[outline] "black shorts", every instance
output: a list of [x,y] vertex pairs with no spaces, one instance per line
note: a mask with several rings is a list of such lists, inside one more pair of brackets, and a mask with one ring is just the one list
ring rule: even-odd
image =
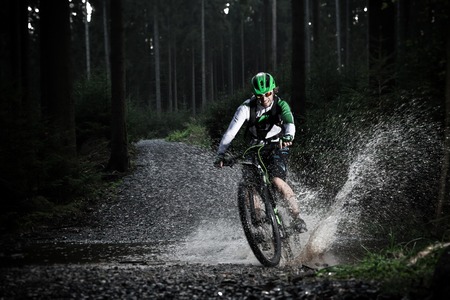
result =
[[282,149],[278,149],[273,153],[267,156],[263,154],[263,161],[266,166],[269,173],[270,178],[278,177],[285,181],[287,176],[287,165],[289,153],[289,148],[284,148]]

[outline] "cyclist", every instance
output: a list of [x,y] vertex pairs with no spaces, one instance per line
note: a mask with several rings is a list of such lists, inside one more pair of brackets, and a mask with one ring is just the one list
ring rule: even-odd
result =
[[307,231],[306,225],[304,221],[299,215],[299,211],[296,196],[291,187],[286,183],[287,163],[289,148],[292,144],[295,134],[295,130],[294,119],[290,107],[287,102],[278,97],[276,93],[278,89],[274,79],[269,73],[261,72],[253,77],[251,81],[254,95],[237,108],[233,118],[222,138],[217,151],[217,157],[213,165],[219,168],[223,167],[226,151],[244,123],[248,122],[248,131],[252,137],[251,144],[266,143],[276,143],[280,145],[274,154],[263,158],[272,181],[289,205],[291,215],[293,216],[292,228],[299,233]]

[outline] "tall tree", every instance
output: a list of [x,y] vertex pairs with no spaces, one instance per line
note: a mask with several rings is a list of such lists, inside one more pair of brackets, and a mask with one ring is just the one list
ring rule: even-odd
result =
[[310,0],[306,0],[304,1],[305,5],[305,31],[306,29],[305,36],[305,57],[306,73],[309,78],[310,71],[311,61],[311,32],[309,24],[311,23],[310,2]]
[[110,50],[108,24],[108,19],[106,0],[103,0],[103,29],[103,33],[105,57],[106,75],[108,82],[110,81],[111,76],[110,55]]
[[192,53],[191,72],[191,85],[192,83],[191,90],[192,94],[191,97],[192,115],[195,116],[197,112],[196,111],[196,92],[195,85],[196,87],[195,74],[195,51],[193,46],[192,48]]
[[125,78],[125,57],[124,34],[124,27],[122,11],[123,11],[123,5],[122,0],[111,0],[111,5],[110,9],[111,13],[111,90],[112,94],[111,103],[112,113],[111,128],[112,132],[111,137],[111,154],[108,166],[108,170],[123,172],[127,171],[129,167],[128,142],[126,126]]
[[291,74],[292,82],[291,99],[291,103],[294,115],[297,117],[304,118],[306,111],[306,85],[305,46],[304,44],[305,40],[305,21],[304,1],[291,1],[292,23],[292,51]]
[[[444,153],[441,172],[440,183],[440,187],[438,197],[438,201],[436,211],[436,218],[439,219],[443,216],[444,208],[447,203],[447,206],[449,201],[448,188],[449,175],[450,161],[450,31],[447,31],[446,56],[446,71],[445,94],[445,130],[444,149]],[[446,23],[450,24],[450,22]]]
[[230,93],[233,93],[234,91],[234,76],[233,57],[234,59],[233,50],[233,41],[232,30],[230,30],[230,34],[229,57],[229,82],[228,89]]
[[277,68],[277,1],[275,0],[271,0],[272,4],[271,25],[272,30],[271,31],[271,69],[275,72]]
[[205,27],[205,0],[202,0],[201,3],[201,61],[202,67],[201,67],[202,89],[202,111],[206,106],[206,101],[207,103],[206,96],[206,48]]
[[345,66],[348,70],[350,64],[351,58],[351,32],[352,16],[351,5],[350,0],[345,0],[345,12],[346,10],[345,17]]
[[168,49],[167,48],[168,57],[168,99],[169,109],[168,107],[169,112],[173,112],[174,108],[173,99],[173,89],[172,76],[173,72],[172,65],[172,31],[170,27],[170,22],[168,26],[169,28]]
[[3,192],[0,202],[0,210],[4,212],[13,207],[14,201],[19,199],[23,200],[34,185],[36,177],[29,169],[29,162],[34,160],[36,142],[33,139],[34,111],[29,93],[29,58],[28,9],[26,0],[9,0],[4,2],[0,11],[0,62],[0,82],[2,94],[0,96],[0,134],[2,141],[0,145],[0,188]]
[[245,37],[244,30],[245,32],[244,21],[244,13],[242,9],[242,6],[240,5],[240,31],[241,54],[241,84],[243,89],[245,86]]
[[50,139],[50,144],[59,155],[73,157],[76,155],[75,119],[74,104],[72,96],[72,85],[70,55],[70,44],[71,38],[69,1],[40,1],[40,8],[41,36],[41,91],[43,115],[49,127]]
[[161,93],[161,81],[160,58],[160,44],[159,22],[158,1],[155,1],[154,8],[154,47],[155,69],[155,79],[156,101],[156,111],[158,116],[160,116],[162,112]]
[[11,84],[13,89],[18,93],[19,97],[12,97],[11,100],[15,102],[6,106],[12,110],[8,111],[16,118],[23,113],[31,110],[31,105],[28,101],[28,88],[29,84],[28,65],[28,30],[27,25],[28,19],[27,0],[8,0],[3,10],[2,14],[1,33],[3,37],[7,37],[7,42],[2,44],[0,53],[1,57],[2,70],[0,74],[3,83]]
[[86,70],[87,78],[89,81],[91,74],[91,67],[90,46],[89,25],[89,17],[90,11],[89,13],[90,6],[89,2],[86,0],[84,2],[84,12],[83,10],[84,15],[85,35],[85,40],[86,66]]
[[264,26],[263,37],[264,44],[263,51],[263,69],[272,72],[271,65],[271,49],[272,45],[271,41],[272,29],[272,24],[271,20],[272,16],[272,9],[271,0],[263,0],[263,6],[262,13],[263,11],[262,17]]
[[[174,108],[175,112],[177,112],[179,107],[178,94],[178,81],[177,62],[177,53],[178,52],[174,51],[173,57],[173,61],[174,67],[173,66],[174,75],[173,86],[174,104]],[[176,37],[175,35],[174,42],[174,49],[176,50],[177,47],[175,46],[177,45],[176,41]]]
[[338,72],[341,72],[342,64],[342,55],[341,48],[342,50],[341,39],[342,34],[341,31],[341,15],[340,2],[339,0],[335,0],[336,30],[336,41],[337,61],[337,66]]

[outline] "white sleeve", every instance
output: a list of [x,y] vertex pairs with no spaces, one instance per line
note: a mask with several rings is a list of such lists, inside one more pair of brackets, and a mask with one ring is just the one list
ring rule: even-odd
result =
[[220,154],[224,153],[228,148],[235,137],[244,123],[245,121],[249,120],[250,116],[250,107],[244,104],[239,106],[234,115],[232,121],[231,121],[227,130],[224,134],[219,145],[217,153]]
[[290,136],[295,137],[296,129],[294,123],[285,123],[284,125],[283,123],[285,131],[284,134],[287,135],[292,135]]

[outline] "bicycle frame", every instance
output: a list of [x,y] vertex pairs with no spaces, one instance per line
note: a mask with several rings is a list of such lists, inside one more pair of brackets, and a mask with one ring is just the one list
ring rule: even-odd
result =
[[[244,180],[253,184],[259,185],[260,192],[265,195],[264,199],[269,199],[271,203],[265,203],[265,205],[270,205],[274,212],[277,222],[280,227],[280,232],[283,236],[284,232],[283,225],[276,206],[275,193],[275,188],[270,179],[269,174],[267,168],[264,163],[262,157],[261,152],[268,144],[259,144],[250,147],[246,149],[242,156],[245,158],[249,153],[254,152],[257,154],[250,156],[250,160],[244,160],[242,163],[244,167],[248,167],[252,166],[250,173],[245,176]],[[252,220],[257,219],[254,215],[255,209],[254,203],[251,203],[252,215]],[[268,151],[274,151],[276,146],[272,145],[268,145]],[[256,180],[255,176],[260,178],[260,180]]]

